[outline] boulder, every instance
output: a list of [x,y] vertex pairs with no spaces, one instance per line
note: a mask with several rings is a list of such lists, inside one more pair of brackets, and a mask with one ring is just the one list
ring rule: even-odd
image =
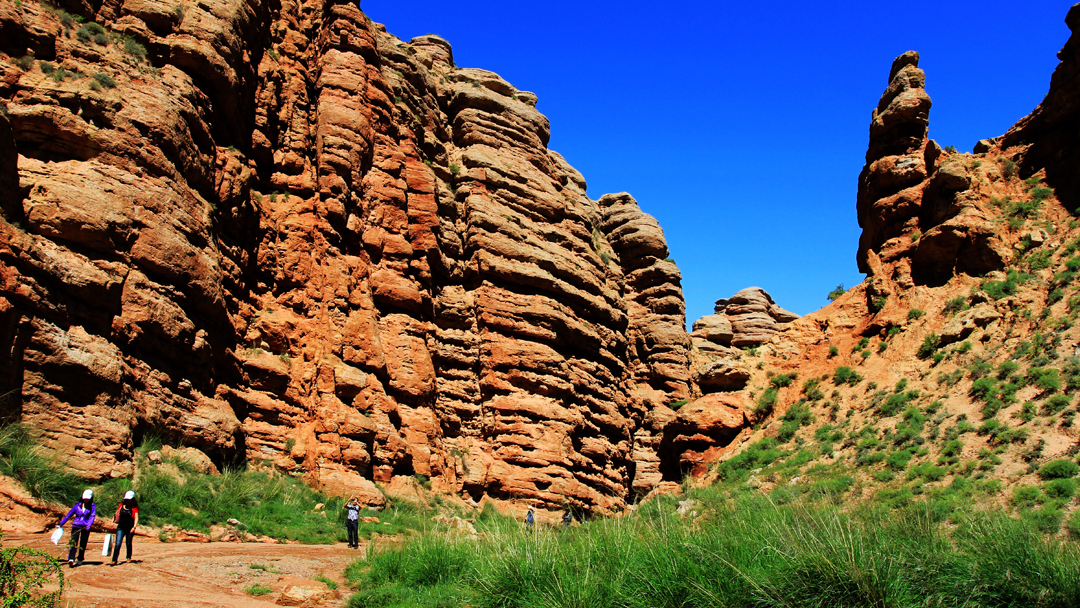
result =
[[750,380],[750,372],[740,362],[730,359],[723,359],[700,366],[694,373],[694,380],[704,393],[723,391],[735,391],[742,390]]

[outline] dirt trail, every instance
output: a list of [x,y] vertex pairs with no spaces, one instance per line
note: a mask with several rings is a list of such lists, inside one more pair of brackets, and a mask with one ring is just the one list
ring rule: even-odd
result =
[[[63,605],[81,608],[205,608],[212,607],[265,608],[274,604],[288,585],[327,591],[327,585],[311,578],[321,575],[339,583],[338,593],[330,593],[312,606],[343,607],[349,591],[344,585],[343,572],[350,561],[363,555],[366,545],[359,550],[349,549],[345,544],[317,545],[239,543],[162,543],[155,539],[136,537],[132,562],[111,566],[100,553],[103,534],[93,533],[87,548],[85,564],[73,569],[63,566],[68,586]],[[25,546],[43,550],[66,559],[66,548],[53,546],[46,534],[14,534],[3,537],[5,547]],[[254,598],[243,590],[256,583],[271,589],[271,593]],[[252,563],[266,568],[251,568]]]

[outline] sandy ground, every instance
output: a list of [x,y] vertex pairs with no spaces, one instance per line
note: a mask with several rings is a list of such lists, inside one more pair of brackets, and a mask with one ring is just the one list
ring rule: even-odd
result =
[[[352,560],[363,555],[364,546],[359,550],[349,549],[346,544],[316,545],[238,543],[162,543],[155,539],[140,537],[134,539],[133,562],[110,566],[111,558],[101,557],[103,534],[94,532],[90,539],[84,564],[73,569],[64,564],[64,571],[68,586],[60,606],[75,608],[148,608],[267,607],[275,604],[288,585],[327,590],[327,585],[311,578],[321,575],[339,583],[338,593],[331,592],[311,606],[343,607],[349,593],[343,578],[344,569]],[[25,546],[43,550],[66,560],[66,547],[56,547],[50,542],[48,534],[5,534],[4,547]],[[243,590],[256,583],[273,590],[255,598]],[[251,568],[252,563],[266,568]]]

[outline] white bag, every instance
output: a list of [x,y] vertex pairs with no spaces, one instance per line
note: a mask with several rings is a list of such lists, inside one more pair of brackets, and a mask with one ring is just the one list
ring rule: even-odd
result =
[[64,533],[64,529],[61,527],[57,527],[51,535],[50,538],[54,545],[58,545]]
[[101,556],[110,556],[110,542],[113,537],[112,534],[106,534],[104,538],[102,551]]

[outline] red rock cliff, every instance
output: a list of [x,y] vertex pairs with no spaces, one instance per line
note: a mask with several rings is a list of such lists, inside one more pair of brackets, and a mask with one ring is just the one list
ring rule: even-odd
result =
[[0,3],[0,96],[6,107],[0,122],[0,392],[5,415],[31,423],[80,472],[96,478],[129,474],[133,447],[148,433],[204,450],[218,461],[263,459],[340,493],[403,475],[424,474],[443,492],[610,510],[660,482],[659,441],[665,405],[692,395],[681,283],[658,224],[628,194],[589,199],[583,177],[548,147],[549,123],[535,108],[537,98],[488,71],[455,67],[450,45],[434,35],[401,42],[370,21],[353,1],[321,0],[281,4],[256,1],[69,0],[59,10],[28,0]]

